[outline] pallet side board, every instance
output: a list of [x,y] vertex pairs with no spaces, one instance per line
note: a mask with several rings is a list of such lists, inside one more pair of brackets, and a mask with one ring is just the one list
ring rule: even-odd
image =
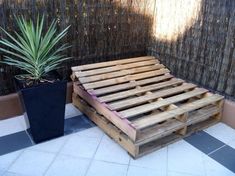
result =
[[110,121],[114,124],[125,133],[134,141],[136,140],[136,130],[132,127],[129,125],[129,121],[128,120],[124,120],[120,119],[117,115],[105,107],[105,104],[103,104],[98,101],[88,93],[79,86],[76,83],[74,86],[74,92],[73,97],[79,95],[79,96],[84,98],[84,100],[88,103],[94,108],[98,111],[97,112],[103,115]]
[[84,101],[78,96],[74,95],[73,98],[73,103],[80,111],[86,115],[99,127],[109,136],[115,140],[117,142],[126,150],[133,156],[135,156],[138,152],[138,150],[132,141],[120,130],[107,120],[101,115],[96,112],[96,110],[91,107]]

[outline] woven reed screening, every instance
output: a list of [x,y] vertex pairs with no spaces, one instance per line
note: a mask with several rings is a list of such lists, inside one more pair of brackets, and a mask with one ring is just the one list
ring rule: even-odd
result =
[[[66,25],[71,25],[69,34],[65,40],[74,46],[67,51],[66,55],[74,57],[71,61],[65,63],[61,69],[60,72],[68,78],[71,66],[117,59],[121,58],[139,56],[149,54],[156,56],[171,70],[174,75],[196,83],[207,88],[221,93],[231,99],[235,99],[235,0],[173,0],[169,1],[163,0],[0,0],[0,25],[9,31],[15,30],[15,25],[13,15],[24,14],[33,18],[40,14],[45,14],[48,23],[56,17],[59,21],[58,26],[61,31]],[[13,85],[12,76],[21,72],[6,65],[0,65],[0,96],[15,91]]]
[[[152,7],[151,1],[147,0],[74,0],[0,0],[0,25],[8,31],[17,30],[14,18],[14,16],[22,15],[36,19],[38,14],[44,14],[46,18],[46,23],[48,24],[54,19],[58,19],[58,27],[60,31],[67,26],[71,25],[69,32],[64,42],[69,42],[72,46],[65,54],[73,57],[73,59],[63,64],[63,67],[59,71],[69,79],[70,71],[71,66],[103,61],[111,60],[129,57],[147,55],[147,45],[151,35],[152,25],[152,17],[150,16]],[[21,71],[5,65],[0,65],[0,95],[8,94],[15,91],[12,76],[19,73]],[[1,37],[4,33],[0,33]]]
[[[202,86],[218,92],[234,100],[235,96],[235,49],[234,51],[235,43],[235,0],[201,0],[200,5],[191,15],[195,16],[195,21],[187,27],[183,34],[173,41],[165,40],[158,40],[158,36],[152,35],[151,44],[150,43],[149,53],[159,57],[162,62],[171,70],[173,74],[184,79],[194,82]],[[190,3],[194,3],[200,0],[188,1],[185,6],[185,0],[179,0],[181,9],[189,7]],[[159,7],[155,12],[154,16],[157,17],[158,11],[168,10]],[[164,21],[155,21],[158,26],[164,25]],[[169,5],[168,8],[174,10],[175,8],[175,4],[171,4],[172,6]],[[176,16],[178,11],[174,11],[172,17],[173,19],[174,12]],[[158,3],[165,0],[156,0]],[[173,20],[183,20],[179,18]],[[169,35],[164,37],[169,38]],[[186,13],[190,14],[190,11]],[[179,31],[175,31],[176,34]]]

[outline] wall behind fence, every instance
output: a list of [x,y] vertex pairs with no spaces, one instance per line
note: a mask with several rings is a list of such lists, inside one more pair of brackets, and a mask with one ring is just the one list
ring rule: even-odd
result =
[[149,46],[149,53],[159,57],[161,61],[169,67],[173,74],[181,78],[191,81],[208,88],[219,92],[230,98],[235,99],[235,33],[235,0],[192,0],[173,0],[169,1],[161,0],[156,0],[156,7],[154,17],[154,28],[155,30],[152,36],[151,43]]
[[[59,71],[68,78],[70,74],[70,67],[76,65],[111,60],[121,58],[146,55],[147,51],[147,45],[152,32],[152,13],[151,9],[153,9],[152,0],[80,0],[0,0],[0,26],[10,32],[18,29],[15,25],[14,15],[18,16],[23,14],[27,17],[36,18],[38,14],[45,15],[47,25],[54,19],[59,19],[58,27],[60,31],[67,26],[71,25],[68,35],[64,40],[64,42],[69,42],[73,47],[67,51],[66,55],[74,57],[73,59],[63,64],[63,68]],[[0,64],[0,95],[8,94],[15,91],[13,84],[12,77],[17,74],[21,73],[21,71],[5,65]],[[6,36],[0,31],[1,38]],[[0,59],[2,59],[2,53],[0,53]]]

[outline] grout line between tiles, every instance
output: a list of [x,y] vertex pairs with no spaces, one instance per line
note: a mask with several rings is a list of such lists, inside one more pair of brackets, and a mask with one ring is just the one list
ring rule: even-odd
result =
[[66,138],[68,139],[65,139],[64,143],[63,143],[58,151],[59,152],[54,153],[55,155],[53,159],[45,171],[43,175],[44,176],[45,176],[49,169],[57,158],[61,152],[61,151],[71,137],[70,135],[69,137]]
[[[102,160],[98,159],[94,159],[95,161],[99,161],[107,163],[115,164],[120,165],[127,166],[129,164],[125,164],[111,161]],[[87,157],[87,159],[88,159],[88,158]],[[128,162],[129,162],[129,161],[128,160]]]
[[218,148],[211,152],[207,154],[208,156],[219,150],[224,147],[228,145],[225,144],[224,145]]
[[131,157],[129,157],[128,168],[127,166],[126,176],[128,175],[128,173],[130,165]]
[[185,172],[177,171],[171,170],[173,171],[169,171],[172,172],[182,175],[183,174],[185,176],[206,176],[204,175],[197,175]]
[[167,153],[166,164],[166,176],[168,176],[168,147],[170,146],[166,146]]
[[4,174],[9,171],[9,170],[12,166],[18,159],[25,151],[26,150],[22,150],[19,155],[15,158],[15,160],[11,162],[11,164],[7,167],[3,173]]
[[[7,173],[13,174],[17,176],[25,176],[27,175],[23,175],[15,172],[9,171],[7,171]],[[4,174],[6,174],[6,171],[5,173]],[[3,176],[5,175],[1,175]]]
[[201,155],[203,166],[204,174],[207,176],[207,172],[206,163],[204,155],[208,156],[204,153],[202,152],[201,151]]
[[104,133],[100,140],[98,145],[97,146],[97,147],[91,159],[90,160],[89,164],[84,175],[85,176],[87,176],[89,170],[93,161],[94,161],[95,156],[101,143],[103,138],[104,138],[105,134],[104,136]]

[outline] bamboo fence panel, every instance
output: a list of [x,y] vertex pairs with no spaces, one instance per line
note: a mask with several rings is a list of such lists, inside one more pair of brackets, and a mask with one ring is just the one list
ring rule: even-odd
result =
[[[224,1],[216,0],[212,1],[208,0],[197,0],[193,1],[183,0],[178,0],[177,3],[181,3],[180,5],[181,9],[186,9],[190,12],[187,8],[190,7],[190,3],[200,2],[200,8],[197,8],[193,15],[195,20],[194,23],[188,26],[187,30],[174,41],[158,40],[156,34],[151,36],[151,41],[149,45],[149,54],[159,57],[162,63],[166,65],[171,70],[174,75],[192,82],[196,83],[209,89],[224,95],[228,98],[234,99],[235,97],[235,34],[235,1],[226,0]],[[167,10],[160,7],[155,9],[154,16],[156,25],[161,26],[166,21],[156,21],[157,15],[163,13],[162,11]],[[169,4],[168,9],[171,9],[176,12],[169,18],[174,18],[178,10],[175,10],[176,4]],[[160,4],[163,0],[156,0],[156,4]],[[174,19],[175,21],[183,19],[180,18]],[[165,38],[170,37],[166,35]],[[178,33],[176,29],[175,33]]]
[[[172,0],[170,1],[162,0],[72,0],[0,0],[0,26],[9,31],[15,30],[14,15],[24,14],[35,19],[38,14],[46,16],[46,23],[48,24],[55,18],[59,20],[58,27],[61,30],[68,25],[71,25],[69,33],[65,40],[74,46],[65,52],[66,54],[73,57],[73,59],[65,63],[59,71],[68,78],[71,66],[137,56],[142,56],[147,54],[157,56],[172,72],[176,76],[196,83],[209,89],[222,94],[231,99],[235,98],[235,6],[235,1],[229,0],[222,1],[218,0],[211,1],[209,0]],[[16,69],[0,64],[0,95],[4,95],[15,91],[12,76],[21,72]],[[194,21],[183,26],[174,25],[174,22],[181,23],[190,16]],[[157,31],[159,28],[164,30],[161,36]],[[0,31],[0,37],[4,35]]]
[[[59,71],[69,79],[69,75],[71,74],[71,66],[84,64],[130,57],[141,56],[147,54],[147,47],[151,34],[152,18],[150,8],[151,6],[150,1],[146,0],[98,0],[100,1],[94,0],[0,0],[0,26],[11,32],[17,29],[15,25],[14,15],[18,16],[21,15],[35,19],[38,14],[45,14],[46,26],[54,19],[58,19],[58,26],[59,30],[63,30],[66,26],[71,25],[69,32],[64,41],[70,43],[73,47],[67,50],[65,54],[73,57],[73,59],[64,63],[62,68]],[[21,71],[5,65],[0,64],[0,95],[4,95],[15,91],[12,79],[13,75],[21,73]],[[5,35],[0,32],[0,37]],[[0,59],[2,59],[2,53],[0,53]]]

